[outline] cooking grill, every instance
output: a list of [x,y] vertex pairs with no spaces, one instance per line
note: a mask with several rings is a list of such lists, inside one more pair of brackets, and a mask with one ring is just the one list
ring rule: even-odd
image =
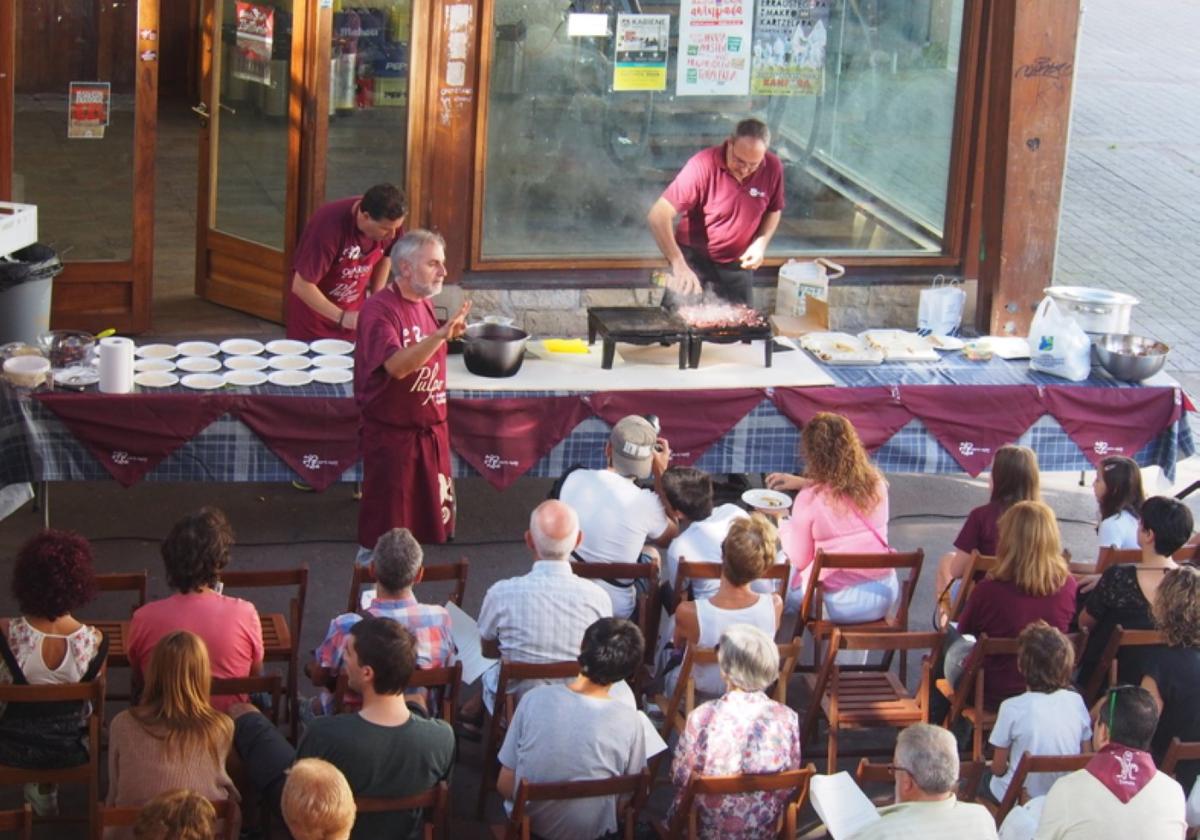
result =
[[679,369],[698,367],[704,342],[726,343],[743,342],[748,343],[754,339],[765,339],[765,365],[770,368],[772,361],[771,325],[765,321],[756,326],[736,325],[705,327],[690,327],[676,314],[660,307],[588,307],[588,340],[591,345],[599,335],[603,342],[602,369],[611,369],[614,360],[616,343],[621,342],[644,346],[655,344],[666,346],[679,343]]

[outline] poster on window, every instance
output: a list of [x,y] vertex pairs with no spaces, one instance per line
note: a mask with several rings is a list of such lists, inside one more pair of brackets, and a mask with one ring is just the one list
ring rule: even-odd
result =
[[271,57],[273,40],[274,8],[238,0],[236,4],[236,29],[235,48],[232,53],[231,73],[233,77],[267,85],[271,85]]
[[682,0],[680,16],[676,95],[716,95],[745,96],[749,90],[751,15],[753,8],[751,0]]
[[758,0],[755,12],[751,93],[757,95],[821,95],[823,85],[829,0]]
[[105,130],[110,121],[111,95],[111,87],[109,82],[90,82],[77,81],[69,83],[68,110],[68,139],[104,139]]
[[667,83],[667,67],[670,25],[670,15],[634,14],[618,14],[617,21],[613,86],[613,91],[665,91]]

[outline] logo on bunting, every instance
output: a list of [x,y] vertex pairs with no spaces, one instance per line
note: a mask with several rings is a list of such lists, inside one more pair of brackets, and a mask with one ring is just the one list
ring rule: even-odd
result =
[[331,466],[336,467],[340,464],[335,460],[326,459],[322,459],[316,454],[310,453],[302,456],[301,462],[304,467],[309,470],[315,471],[320,469],[324,466]]
[[963,441],[958,444],[958,452],[965,457],[972,457],[977,454],[990,454],[992,449],[985,447],[980,447],[970,441]]
[[1098,455],[1104,456],[1110,453],[1117,453],[1124,452],[1126,448],[1119,446],[1112,446],[1106,441],[1098,440],[1093,443],[1093,451]]
[[483,456],[483,462],[485,467],[492,470],[499,470],[506,466],[518,467],[520,463],[516,460],[504,460],[498,454],[490,453]]
[[147,462],[149,458],[142,456],[135,456],[125,451],[113,451],[111,454],[111,462],[116,465],[125,466],[135,462]]

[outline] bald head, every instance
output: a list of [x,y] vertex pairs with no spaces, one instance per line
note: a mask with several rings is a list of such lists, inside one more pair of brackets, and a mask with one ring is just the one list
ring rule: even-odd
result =
[[526,539],[538,560],[568,560],[572,551],[579,543],[581,539],[578,516],[570,506],[559,500],[549,500],[539,505],[532,513]]

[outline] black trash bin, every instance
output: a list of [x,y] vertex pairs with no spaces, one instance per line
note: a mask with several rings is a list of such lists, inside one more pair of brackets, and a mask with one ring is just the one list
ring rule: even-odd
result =
[[63,266],[56,251],[48,246],[38,243],[14,252],[6,258],[0,258],[0,344],[15,341],[35,344],[38,336],[49,329],[51,305],[52,279],[62,271]]

